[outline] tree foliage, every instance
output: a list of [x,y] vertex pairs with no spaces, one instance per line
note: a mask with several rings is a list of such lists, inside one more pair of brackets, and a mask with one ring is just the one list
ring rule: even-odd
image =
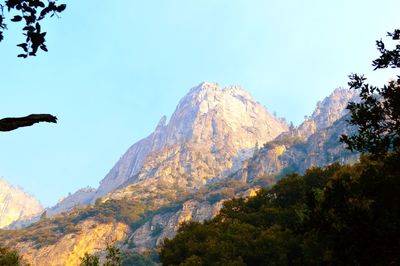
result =
[[120,249],[114,245],[108,245],[107,248],[106,261],[104,265],[105,266],[120,266],[122,265],[121,254]]
[[[119,248],[114,245],[107,245],[106,252],[106,260],[103,266],[121,266],[122,264],[121,253]],[[99,256],[92,254],[85,253],[84,257],[80,258],[81,262],[80,266],[99,266],[100,264],[100,260]]]
[[85,252],[84,257],[79,258],[81,259],[81,263],[80,266],[99,266],[99,257],[96,255],[86,253]]
[[399,153],[392,153],[379,160],[363,156],[361,162],[351,166],[333,165],[323,169],[316,168],[308,170],[304,176],[293,174],[281,180],[272,189],[263,189],[254,197],[246,199],[235,199],[226,202],[219,215],[206,223],[190,222],[182,225],[176,237],[163,243],[160,254],[162,265],[343,265],[395,265],[400,263],[400,246],[400,180]]
[[22,257],[17,251],[9,249],[10,248],[0,247],[0,266],[21,266],[26,265],[23,261]]
[[[388,151],[392,151],[400,147],[400,75],[397,80],[393,80],[381,88],[366,83],[366,79],[363,75],[351,74],[349,85],[351,89],[355,89],[360,91],[360,102],[352,102],[347,106],[351,113],[350,124],[356,126],[358,130],[357,134],[350,136],[343,135],[341,139],[351,150],[370,153],[378,156],[384,154]],[[394,68],[400,68],[400,30],[396,30],[392,33],[387,33],[396,43],[394,50],[388,50],[382,40],[378,40],[376,44],[381,56],[372,62],[375,70],[389,67]]]
[[12,17],[8,21],[15,23],[20,23],[23,25],[22,32],[25,37],[25,41],[17,45],[24,51],[17,57],[27,58],[29,56],[35,56],[39,48],[47,53],[48,50],[45,41],[46,32],[42,31],[41,22],[47,17],[57,16],[66,9],[66,4],[57,4],[57,0],[41,1],[43,0],[7,0],[0,4],[0,43],[4,37],[4,31],[7,30],[6,17],[6,13]]

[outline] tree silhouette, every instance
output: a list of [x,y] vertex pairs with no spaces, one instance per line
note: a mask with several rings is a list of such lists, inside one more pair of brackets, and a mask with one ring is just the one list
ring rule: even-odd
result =
[[[57,15],[65,10],[66,4],[57,5],[57,0],[50,0],[46,1],[36,0],[7,0],[3,1],[0,1],[0,43],[4,38],[4,32],[7,28],[5,13],[7,13],[13,17],[9,20],[14,23],[23,23],[22,33],[26,37],[25,41],[17,45],[19,47],[23,49],[23,53],[19,54],[18,57],[26,58],[29,56],[35,56],[39,48],[47,53],[48,50],[45,41],[46,32],[43,32],[40,24],[42,20],[49,16],[52,17]],[[28,116],[16,118],[5,118],[0,120],[0,131],[10,131],[22,127],[30,126],[36,123],[45,122],[56,123],[58,119],[54,116],[49,114],[32,114]]]
[[[352,150],[373,154],[379,156],[400,148],[400,76],[397,76],[397,80],[393,80],[381,88],[365,83],[366,79],[363,75],[351,74],[349,83],[350,89],[355,89],[360,91],[360,102],[350,102],[347,108],[351,113],[351,117],[348,122],[357,127],[357,134],[350,136],[342,135],[341,140]],[[382,56],[373,61],[374,70],[385,68],[400,68],[400,30],[396,29],[393,33],[387,33],[392,40],[397,42],[393,50],[386,49],[385,44],[380,40],[376,42],[377,47]]]
[[11,131],[16,129],[22,127],[30,126],[36,123],[42,122],[57,123],[57,117],[54,116],[49,114],[31,114],[31,115],[23,117],[13,118],[5,118],[0,120],[0,131]]
[[64,4],[57,5],[57,0],[50,0],[46,1],[36,0],[6,0],[0,2],[0,43],[4,37],[3,33],[7,28],[5,13],[8,12],[12,17],[9,21],[16,23],[23,23],[23,29],[22,27],[23,35],[26,36],[25,41],[17,45],[23,50],[23,53],[19,54],[18,57],[26,58],[29,56],[35,56],[39,48],[44,51],[48,52],[45,40],[46,32],[43,32],[41,28],[41,21],[47,17],[59,16],[57,15],[66,9],[66,5]]

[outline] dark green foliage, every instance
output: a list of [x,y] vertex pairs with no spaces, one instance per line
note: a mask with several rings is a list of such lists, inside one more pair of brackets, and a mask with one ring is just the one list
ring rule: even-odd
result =
[[22,256],[19,255],[17,251],[8,249],[9,248],[0,247],[0,266],[20,266],[25,265],[22,260]]
[[308,170],[304,176],[293,174],[279,181],[273,188],[261,190],[256,197],[245,199],[234,199],[226,202],[219,215],[204,224],[193,222],[183,224],[175,238],[164,242],[160,254],[161,262],[165,265],[342,265],[396,265],[400,263],[400,204],[400,153],[391,153],[377,161],[370,157],[363,156],[360,163],[350,166],[331,165],[323,169],[317,168]]
[[104,266],[120,266],[122,265],[121,254],[120,249],[118,248],[114,245],[108,245],[107,248],[106,261],[104,264]]
[[325,188],[323,201],[315,208],[310,216],[309,226],[315,242],[310,241],[312,248],[311,256],[318,254],[323,254],[332,262],[337,265],[359,264],[364,265],[396,265],[400,263],[400,255],[398,251],[400,247],[400,207],[398,203],[400,199],[400,153],[391,153],[383,159],[377,160],[363,156],[360,163],[352,167],[344,167],[335,174],[335,178],[331,179]]
[[[340,140],[347,144],[349,149],[355,151],[365,152],[380,156],[388,151],[392,151],[400,147],[400,76],[396,77],[399,79],[390,82],[382,88],[365,83],[366,79],[363,75],[351,74],[349,84],[350,88],[359,90],[361,99],[360,103],[354,102],[349,103],[348,108],[351,113],[350,124],[358,127],[357,134],[350,136],[343,135]],[[399,38],[400,30],[396,30],[392,33],[387,33],[397,44],[395,50],[387,50],[382,41],[377,41],[377,47],[381,54],[380,58],[373,61],[373,66],[377,69],[390,67],[395,68],[400,67],[400,49]]]
[[[123,265],[122,262],[122,258],[121,253],[119,248],[114,245],[108,245],[106,251],[106,260],[104,264],[101,265],[106,266],[119,266]],[[99,266],[100,264],[99,260],[99,256],[95,255],[90,255],[87,253],[85,253],[84,257],[81,258],[81,262],[80,266]]]
[[85,253],[84,257],[80,258],[81,259],[81,263],[80,266],[99,266],[99,257],[95,255],[91,255],[87,253]]
[[23,49],[23,53],[18,55],[18,57],[26,58],[29,56],[35,56],[39,48],[42,50],[47,52],[47,47],[45,44],[45,40],[46,32],[41,31],[41,21],[48,16],[52,17],[64,11],[67,5],[63,4],[57,5],[57,0],[52,1],[32,0],[7,0],[0,4],[0,43],[3,39],[3,33],[7,28],[5,21],[5,10],[11,16],[10,21],[14,23],[23,23],[23,27],[22,30],[25,37],[25,42],[16,45],[22,49]]
[[122,257],[122,265],[125,266],[133,266],[131,265],[140,266],[150,266],[157,265],[152,261],[155,261],[151,258],[149,258],[145,256],[135,252],[126,252],[128,253],[124,253]]

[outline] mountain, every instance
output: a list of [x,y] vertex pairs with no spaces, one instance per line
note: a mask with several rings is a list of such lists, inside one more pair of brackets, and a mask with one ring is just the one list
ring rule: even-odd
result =
[[[166,124],[166,117],[162,117],[156,129],[151,135],[135,144],[126,152],[109,173],[101,182],[96,196],[102,196],[128,181],[132,183],[153,177],[163,167],[163,172],[170,171],[169,176],[179,176],[183,173],[192,176],[195,181],[191,184],[186,184],[187,187],[198,187],[204,184],[212,177],[221,177],[238,167],[240,163],[258,143],[264,143],[270,141],[281,133],[288,130],[286,123],[277,119],[268,113],[263,106],[253,100],[249,94],[239,87],[232,87],[221,89],[218,85],[205,82],[194,88],[180,101],[168,124]],[[180,170],[173,169],[171,165],[178,166],[173,162],[179,162]],[[196,167],[203,167],[202,171],[198,171]]]
[[120,187],[150,179],[155,180],[161,180],[165,183],[177,183],[181,189],[194,189],[203,186],[212,178],[222,178],[237,170],[243,161],[252,155],[252,151],[257,144],[265,143],[273,139],[281,133],[288,130],[288,125],[283,121],[274,117],[260,104],[253,100],[250,94],[240,87],[236,86],[221,88],[216,84],[204,82],[190,90],[188,94],[180,100],[168,124],[164,115],[161,119],[154,132],[131,146],[100,183],[99,187],[94,194],[92,190],[84,192],[80,191],[78,198],[76,193],[66,198],[49,211],[50,214],[70,210],[76,205],[92,203],[98,198]]
[[4,228],[16,221],[22,219],[28,219],[39,214],[43,212],[43,209],[39,202],[33,196],[29,195],[20,188],[12,186],[4,179],[0,178],[0,228]]
[[358,97],[356,91],[342,88],[337,88],[327,97],[321,102],[317,102],[317,105],[313,113],[310,117],[306,118],[304,122],[298,127],[298,134],[302,136],[305,139],[319,130],[332,126],[334,122],[345,116],[348,112],[346,108],[349,101],[357,101]]
[[234,174],[236,178],[246,182],[262,181],[263,185],[271,185],[275,183],[277,178],[282,177],[291,172],[304,173],[307,168],[327,165],[335,162],[346,163],[353,163],[358,160],[358,154],[348,151],[343,144],[339,142],[340,135],[345,134],[350,134],[355,130],[347,124],[348,114],[346,107],[349,101],[359,101],[355,91],[351,91],[346,89],[338,88],[321,102],[318,102],[315,110],[311,116],[307,118],[300,126],[283,133],[274,140],[266,144],[255,152],[253,156],[246,161],[241,170]]
[[[348,101],[356,99],[354,93],[341,89],[336,90],[319,104],[312,115],[298,127],[288,127],[284,121],[271,115],[245,91],[239,87],[221,88],[213,83],[203,83],[191,89],[179,103],[169,122],[163,116],[152,134],[131,146],[100,183],[99,189],[86,188],[72,194],[48,211],[50,217],[39,221],[23,229],[0,231],[0,242],[18,248],[33,265],[75,265],[85,252],[101,254],[110,241],[115,241],[125,254],[138,252],[148,255],[166,237],[173,237],[182,222],[192,220],[204,221],[216,215],[226,200],[234,197],[251,196],[262,186],[271,186],[286,173],[294,171],[301,172],[311,166],[322,166],[336,161],[349,162],[357,160],[358,156],[347,151],[338,141],[339,135],[353,130],[346,125],[346,105]],[[51,262],[47,259],[49,254],[53,254]]]

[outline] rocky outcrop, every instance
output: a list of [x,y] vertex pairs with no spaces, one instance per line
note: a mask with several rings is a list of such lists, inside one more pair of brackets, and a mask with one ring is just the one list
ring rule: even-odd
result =
[[[215,202],[211,201],[195,199],[189,200],[183,203],[181,208],[177,210],[163,212],[154,216],[136,230],[133,233],[126,242],[126,247],[133,248],[135,251],[143,253],[161,244],[164,239],[174,237],[181,224],[185,222],[194,221],[202,222],[209,220],[217,215],[223,206],[223,202],[231,198],[227,197],[216,201]],[[236,197],[249,197],[256,195],[257,188],[252,188],[236,194]]]
[[342,88],[337,88],[327,97],[321,102],[318,102],[315,110],[311,116],[306,118],[304,122],[298,127],[297,131],[299,135],[306,139],[319,130],[332,126],[334,122],[341,118],[349,112],[346,108],[349,101],[357,101],[358,97],[356,91]]
[[24,220],[39,215],[43,210],[43,209],[39,202],[33,196],[29,195],[21,189],[17,187],[12,186],[4,179],[0,178],[0,229],[8,226],[14,222],[21,219]]
[[[165,184],[177,185],[181,188],[190,189],[198,188],[204,185],[212,178],[223,178],[240,168],[243,161],[251,156],[253,150],[257,143],[264,143],[270,141],[283,132],[288,130],[287,124],[268,113],[262,105],[253,100],[249,93],[237,86],[229,87],[224,89],[213,83],[204,82],[193,88],[189,92],[179,103],[169,122],[166,124],[166,116],[162,117],[153,133],[131,146],[101,182],[99,187],[95,193],[90,192],[79,203],[86,204],[90,197],[92,203],[97,199],[118,188],[127,189],[128,184],[142,183],[144,188],[148,185],[144,180],[154,178]],[[54,209],[60,212],[77,203],[75,198],[67,198]]]
[[145,252],[157,246],[166,238],[171,238],[175,235],[178,228],[183,222],[193,220],[202,222],[215,216],[219,211],[222,206],[222,201],[214,204],[211,204],[207,202],[199,202],[195,200],[192,200],[184,203],[182,208],[175,212],[169,212],[155,215],[147,222],[138,228],[129,238],[126,244],[138,252]]
[[340,135],[345,134],[350,134],[355,130],[347,125],[348,113],[346,108],[348,101],[357,101],[358,99],[355,92],[339,88],[321,102],[318,103],[316,108],[312,115],[308,118],[297,128],[293,128],[289,131],[283,133],[274,140],[264,145],[263,148],[256,150],[254,154],[235,175],[235,177],[249,183],[259,180],[265,185],[269,186],[275,183],[277,178],[279,178],[290,172],[304,173],[306,169],[316,166],[324,166],[335,162],[344,163],[353,163],[357,160],[359,155],[346,150],[344,144],[339,142]]
[[74,233],[66,234],[54,244],[37,248],[33,242],[29,243],[24,242],[17,245],[16,248],[19,249],[22,256],[27,261],[33,266],[73,266],[80,265],[80,258],[84,256],[85,253],[92,254],[101,252],[105,250],[108,244],[124,239],[128,232],[128,228],[125,224],[119,223],[113,223],[101,224],[92,220],[86,220],[79,225],[80,229],[78,233]]
[[223,89],[212,83],[203,83],[191,89],[189,93],[180,101],[169,123],[165,126],[166,118],[162,118],[155,131],[148,137],[132,146],[118,162],[101,183],[97,195],[101,196],[127,182],[133,183],[149,178],[157,177],[175,179],[184,176],[178,183],[189,183],[188,176],[193,180],[192,184],[187,184],[187,187],[198,187],[205,184],[210,177],[225,175],[230,171],[237,170],[242,160],[248,156],[248,151],[253,149],[257,143],[264,143],[271,140],[288,129],[286,123],[277,119],[268,113],[263,106],[254,101],[250,95],[239,87],[231,87]]
[[[139,147],[135,145],[127,152],[112,170],[112,176],[108,175],[101,183],[108,183],[114,180],[125,180],[119,188],[109,193],[106,197],[117,199],[124,197],[128,200],[142,200],[149,197],[149,193],[136,193],[154,188],[158,191],[169,191],[170,196],[176,191],[194,191],[211,182],[225,178],[239,169],[244,161],[252,155],[257,143],[264,143],[270,141],[289,128],[286,123],[269,114],[263,106],[253,100],[249,94],[239,87],[231,87],[223,89],[214,84],[204,83],[194,88],[179,103],[169,123],[164,126],[164,118],[157,128],[157,142],[154,134],[149,137],[158,149],[152,148],[143,161],[138,172],[133,171],[133,167],[121,167],[130,163],[125,160]],[[119,177],[114,178],[117,172]],[[120,170],[114,171],[118,166]],[[131,172],[125,172],[129,168]]]
[[79,190],[74,193],[69,195],[65,198],[60,200],[56,205],[52,207],[47,210],[47,215],[52,215],[71,210],[76,207],[78,207],[81,205],[86,205],[91,203],[94,196],[96,192],[96,189],[90,187],[86,187]]

